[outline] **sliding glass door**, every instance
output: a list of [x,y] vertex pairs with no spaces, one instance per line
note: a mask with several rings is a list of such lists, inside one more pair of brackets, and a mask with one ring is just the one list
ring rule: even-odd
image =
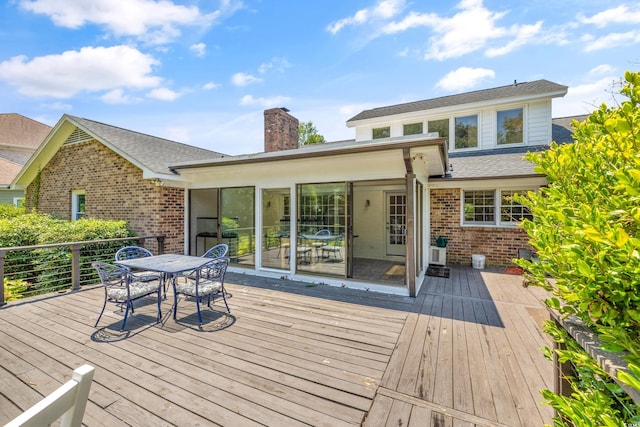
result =
[[291,244],[290,213],[290,188],[262,189],[262,238],[261,261],[262,267],[284,270],[290,270],[290,265],[289,260]]

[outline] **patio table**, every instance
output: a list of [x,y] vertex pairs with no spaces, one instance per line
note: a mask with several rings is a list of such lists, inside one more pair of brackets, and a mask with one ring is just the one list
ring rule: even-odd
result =
[[188,272],[198,269],[212,259],[208,258],[176,254],[164,254],[160,255],[117,261],[114,263],[134,269],[138,269],[163,273],[165,277],[165,280],[171,278],[174,285],[178,273]]

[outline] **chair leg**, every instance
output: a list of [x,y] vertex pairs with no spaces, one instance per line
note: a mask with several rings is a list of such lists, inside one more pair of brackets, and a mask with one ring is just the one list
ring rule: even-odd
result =
[[97,327],[98,324],[100,319],[103,314],[106,307],[106,302],[107,304],[106,298],[105,300],[102,309],[99,316],[98,317],[94,326],[95,327]]
[[123,331],[124,330],[128,315],[130,306],[133,314],[133,304],[131,301],[127,301],[126,306],[124,317],[120,330],[121,331]]
[[203,324],[202,317],[200,307],[200,297],[196,297],[196,303],[198,318],[199,322],[199,326],[202,327],[202,322]]
[[[158,291],[158,300],[157,305],[158,303],[158,313],[157,322],[160,322],[162,319],[161,305],[162,297],[162,286],[159,286]],[[166,300],[166,288],[165,291],[165,297],[164,297]]]
[[228,313],[230,313],[230,309],[227,302],[226,297],[226,292],[223,285],[221,292],[223,299],[225,305]]

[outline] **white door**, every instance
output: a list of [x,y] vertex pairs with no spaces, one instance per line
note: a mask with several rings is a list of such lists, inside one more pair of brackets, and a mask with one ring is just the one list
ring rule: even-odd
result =
[[403,192],[388,192],[386,195],[386,254],[392,256],[405,256],[406,234],[406,194]]

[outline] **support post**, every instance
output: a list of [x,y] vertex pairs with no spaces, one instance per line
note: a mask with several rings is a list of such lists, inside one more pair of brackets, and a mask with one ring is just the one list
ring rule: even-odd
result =
[[0,307],[4,306],[6,303],[4,297],[4,293],[5,289],[4,284],[4,267],[6,252],[5,250],[0,250]]
[[71,244],[72,258],[72,290],[80,290],[80,250],[83,244]]

